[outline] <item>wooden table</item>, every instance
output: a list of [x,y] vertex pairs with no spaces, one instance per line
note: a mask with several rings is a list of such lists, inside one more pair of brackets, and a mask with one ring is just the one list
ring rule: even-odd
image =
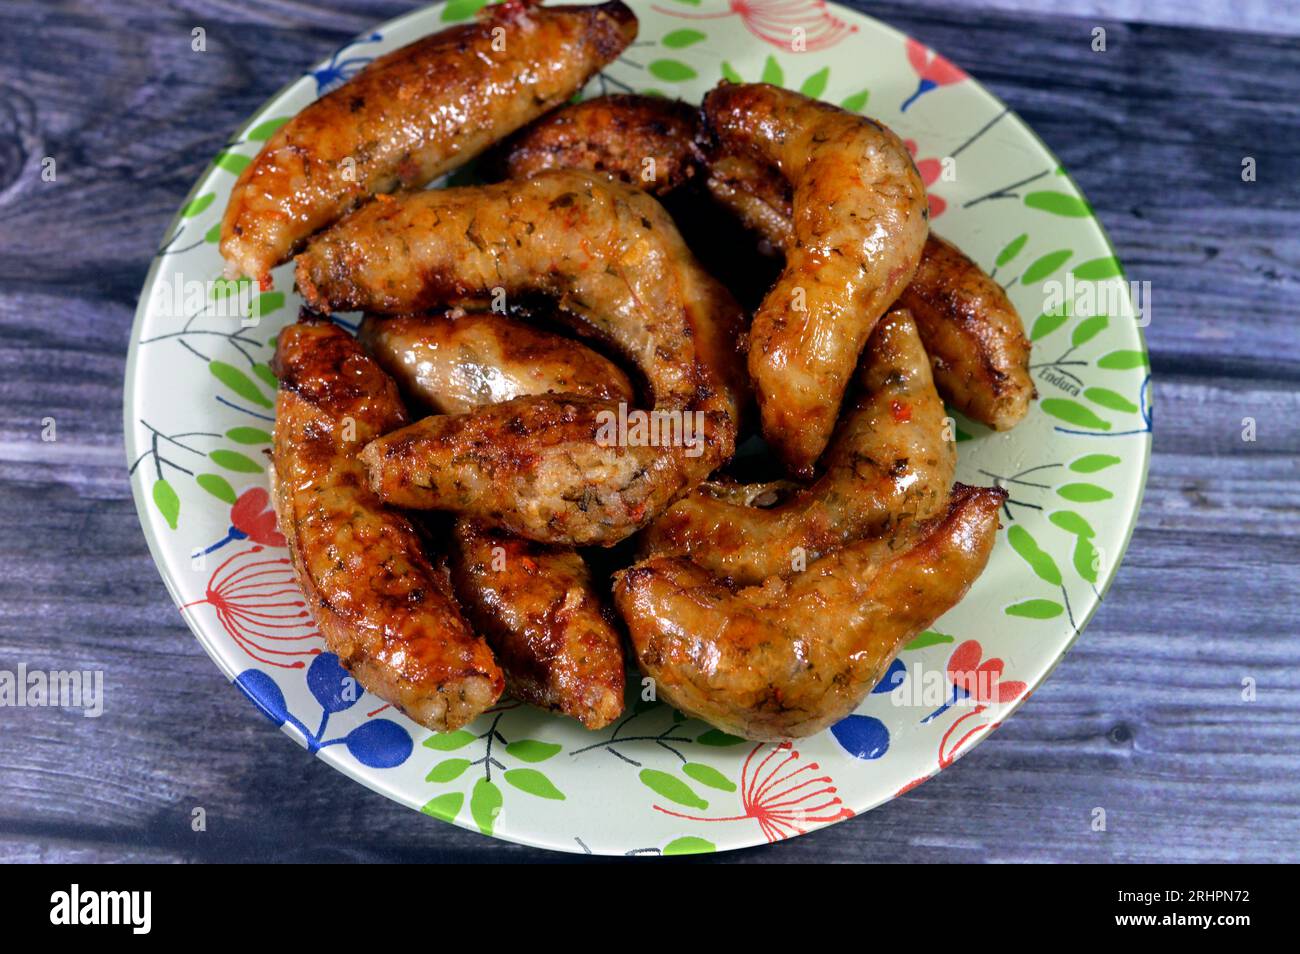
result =
[[[1020,713],[949,772],[866,816],[778,846],[719,856],[724,861],[1300,860],[1300,480],[1300,326],[1300,43],[1294,37],[896,4],[856,4],[943,51],[1002,97],[1056,150],[1094,204],[1132,278],[1152,282],[1154,319],[1148,330],[1158,407],[1154,462],[1138,529],[1116,583],[1077,647]],[[498,860],[552,857],[421,818],[354,783],[289,742],[233,691],[181,622],[149,557],[128,488],[121,434],[123,365],[134,308],[149,261],[179,201],[231,130],[280,85],[352,35],[411,6],[396,0],[195,0],[187,2],[5,0],[0,22],[0,669],[104,669],[108,711],[98,720],[55,709],[0,709],[0,860]],[[205,26],[209,52],[191,53],[190,29]],[[1090,50],[1091,29],[1106,26],[1107,52]],[[190,831],[193,807],[206,808],[207,833]],[[1256,158],[1258,181],[1242,182],[1242,157]],[[42,419],[55,418],[58,441],[41,441]],[[42,157],[56,157],[56,181],[42,181]],[[1091,830],[1095,807],[1107,810],[1107,831]],[[1257,441],[1241,440],[1245,417],[1256,420]],[[1256,701],[1242,701],[1242,681],[1257,684]]]

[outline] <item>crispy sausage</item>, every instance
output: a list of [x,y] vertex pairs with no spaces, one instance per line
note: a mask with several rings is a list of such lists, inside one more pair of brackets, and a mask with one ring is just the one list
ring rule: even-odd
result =
[[[453,583],[464,612],[489,643],[505,673],[507,691],[523,701],[576,718],[592,730],[606,725],[621,713],[625,678],[622,642],[582,557],[573,550],[527,542],[464,517],[453,524],[450,562]],[[389,318],[365,317],[360,336],[375,357],[402,385],[409,402],[451,414],[523,395],[562,392],[631,399],[631,387],[618,367],[578,343],[492,314],[438,314]]]
[[969,417],[997,430],[1008,430],[1025,417],[1037,392],[1029,372],[1030,346],[1019,315],[1002,288],[956,247],[931,233],[916,274],[898,301],[912,312],[933,366],[934,377],[946,399]]
[[[954,445],[945,438],[945,410],[934,388],[928,359],[907,310],[894,309],[876,327],[865,351],[860,376],[863,393],[846,413],[824,459],[825,471],[817,482],[773,507],[756,507],[719,498],[719,494],[698,490],[672,507],[647,530],[642,553],[687,556],[708,571],[742,585],[758,584],[770,576],[787,576],[835,548],[865,537],[894,533],[903,523],[923,521],[945,510],[956,463]],[[757,486],[755,498],[772,489],[766,484]]]
[[362,451],[372,489],[389,504],[408,508],[447,510],[477,518],[539,543],[612,546],[651,521],[713,470],[720,456],[703,416],[653,417],[642,418],[643,433],[624,443],[618,432],[619,411],[606,401],[576,396],[519,398],[469,414],[432,416],[374,441]]
[[622,713],[625,672],[621,638],[610,620],[585,561],[575,550],[543,545],[520,539],[470,519],[457,519],[452,534],[451,564],[453,581],[466,613],[487,639],[505,672],[507,688],[512,695],[528,703],[573,717],[590,729],[602,728]]
[[777,169],[793,188],[793,238],[784,248],[785,269],[753,318],[748,363],[767,441],[792,473],[807,477],[832,434],[844,392],[872,328],[914,274],[928,230],[927,194],[903,141],[884,126],[833,106],[767,84],[723,85],[710,92],[703,103],[707,126],[725,151],[752,157]]
[[642,670],[654,680],[661,699],[728,732],[758,741],[812,735],[851,713],[882,676],[900,647],[959,601],[985,567],[996,533],[1004,490],[956,486],[947,513],[909,532],[910,542],[892,550],[896,540],[864,540],[824,557],[795,578],[734,590],[688,559],[656,556],[616,575],[615,601],[628,626]]
[[537,7],[536,0],[514,0],[491,9],[477,21],[443,30],[375,60],[346,83],[312,103],[273,135],[235,184],[223,221],[221,247],[230,278],[247,275],[268,286],[270,269],[287,260],[299,244],[372,195],[421,186],[475,157],[494,141],[572,97],[592,75],[614,59],[637,35],[637,19],[621,0],[594,6]]
[[742,223],[777,251],[793,245],[793,203],[790,185],[779,173],[747,156],[713,152],[710,157],[706,186],[715,199],[739,218]]
[[526,179],[545,169],[580,169],[608,173],[659,196],[675,190],[695,176],[699,162],[697,109],[685,103],[660,97],[623,93],[592,98],[545,115],[493,149],[479,166],[489,178]]
[[655,407],[634,421],[625,407],[588,398],[522,397],[466,415],[432,417],[380,439],[363,453],[375,492],[397,506],[457,510],[539,542],[612,545],[646,524],[732,456],[740,397],[702,360],[699,327],[728,327],[739,321],[739,305],[693,260],[667,214],[651,196],[615,180],[575,171],[549,170],[523,182],[422,192],[367,205],[318,238],[298,257],[297,284],[315,307],[399,313],[433,307],[443,300],[488,295],[497,287],[513,294],[543,293],[615,345],[641,368]]
[[280,529],[288,541],[297,577],[327,646],[367,689],[431,729],[444,732],[469,722],[497,700],[505,682],[488,646],[474,634],[458,610],[445,567],[436,567],[426,555],[415,527],[405,517],[383,505],[369,489],[356,450],[369,440],[407,421],[394,384],[364,352],[351,336],[327,321],[291,324],[280,333],[275,366],[280,380],[275,427],[273,492]]
[[573,392],[613,401],[633,401],[634,391],[626,375],[612,362],[576,341],[498,315],[454,309],[431,314],[388,317],[366,315],[358,336],[386,372],[395,379],[407,399],[437,413],[457,414],[524,395]]
[[[935,381],[941,395],[970,418],[998,430],[1007,430],[1025,417],[1036,391],[1029,373],[1030,344],[1019,315],[1002,288],[955,246],[931,232],[926,241],[918,269],[897,302],[911,311],[932,364]],[[779,176],[745,157],[721,156],[713,160],[707,181],[710,192],[751,230],[776,248],[786,247],[791,235],[791,198],[788,186]]]

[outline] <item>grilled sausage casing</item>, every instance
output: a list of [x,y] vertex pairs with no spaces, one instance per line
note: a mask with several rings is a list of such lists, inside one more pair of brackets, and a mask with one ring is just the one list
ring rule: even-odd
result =
[[[1036,391],[1029,373],[1030,344],[1019,315],[1001,286],[951,243],[930,232],[915,274],[897,301],[911,311],[932,364],[935,381],[941,395],[970,418],[998,430],[1008,430],[1025,417]],[[790,188],[777,174],[744,157],[723,155],[713,159],[707,183],[712,196],[738,216],[743,224],[778,249],[793,241]]]
[[[945,509],[956,465],[954,446],[946,436],[944,407],[934,388],[929,362],[908,311],[895,308],[876,326],[863,357],[860,378],[863,392],[845,414],[824,459],[825,469],[818,481],[771,508],[749,506],[735,487],[720,495],[711,487],[700,488],[672,507],[646,531],[643,553],[689,556],[697,565],[738,584],[757,584],[772,576],[788,576],[831,550],[861,538],[895,532],[903,523],[924,521]],[[763,494],[770,486],[758,485],[753,495]]]
[[275,427],[273,492],[280,529],[289,543],[294,569],[327,646],[366,688],[429,728],[444,732],[465,724],[493,704],[504,688],[504,679],[487,645],[474,634],[458,610],[445,569],[430,563],[415,527],[405,517],[383,505],[370,490],[356,452],[366,441],[406,422],[395,386],[349,335],[327,321],[289,325],[280,333],[275,364],[280,381]]
[[625,674],[622,641],[606,613],[587,565],[577,552],[523,540],[464,517],[454,525],[450,558],[454,585],[468,616],[488,640],[505,672],[509,694],[529,703],[576,718],[591,730],[606,726],[622,713]]
[[[485,162],[487,176],[505,179],[528,179],[548,170],[565,169],[609,174],[628,184],[661,196],[681,188],[695,176],[702,156],[697,140],[700,134],[699,111],[681,102],[660,97],[619,94],[596,97],[552,112],[522,130],[498,147]],[[736,398],[733,404],[737,412],[747,410],[751,389],[743,356],[744,314],[730,304],[730,296],[719,282],[698,283],[705,292],[726,297],[713,308],[697,308],[692,313],[697,353]]]
[[784,246],[785,268],[754,317],[750,332],[749,367],[761,415],[764,437],[792,473],[807,477],[832,434],[844,393],[872,328],[914,274],[928,230],[926,195],[922,181],[902,141],[889,129],[849,112],[767,84],[721,85],[705,96],[704,111],[708,128],[726,151],[749,156],[776,169],[793,186],[793,239]]
[[703,357],[709,348],[724,348],[724,334],[700,332],[732,326],[740,319],[739,305],[693,260],[667,214],[653,198],[620,182],[582,172],[554,170],[521,182],[424,192],[365,206],[313,242],[298,258],[298,285],[315,307],[400,313],[504,289],[510,295],[543,293],[638,364],[655,402],[647,422],[669,428],[669,441],[615,434],[602,441],[602,420],[627,409],[587,398],[525,397],[466,415],[432,417],[378,440],[364,454],[376,492],[396,505],[459,511],[539,542],[611,545],[648,523],[732,455],[740,397]]
[[526,179],[546,169],[578,169],[610,173],[653,194],[662,196],[682,186],[697,173],[699,154],[695,141],[698,133],[697,109],[684,103],[660,97],[624,94],[595,97],[555,111],[528,125],[488,154],[481,166],[490,178]]
[[619,0],[599,5],[537,8],[535,3],[514,1],[492,9],[480,20],[441,31],[377,59],[346,83],[309,105],[272,136],[235,183],[222,225],[221,249],[231,278],[246,275],[269,285],[269,270],[288,259],[300,243],[372,195],[400,188],[417,188],[475,157],[494,141],[575,95],[589,78],[617,56],[637,34],[636,16]]
[[1030,345],[1019,315],[1002,288],[956,247],[931,233],[915,276],[898,301],[912,312],[931,360],[935,379],[945,397],[968,417],[998,430],[1008,430],[1025,417],[1037,392],[1029,373]]
[[397,381],[405,396],[439,413],[456,414],[526,395],[557,393],[579,393],[606,400],[631,401],[635,395],[629,379],[615,364],[576,341],[494,314],[454,311],[390,317],[365,316],[358,337],[385,370]]
[[958,602],[984,569],[994,542],[1004,490],[955,487],[947,513],[909,532],[910,542],[901,546],[887,539],[860,541],[821,559],[795,578],[737,590],[727,586],[693,562],[679,557],[654,557],[616,576],[615,601],[627,624],[643,671],[654,679],[660,696],[678,708],[733,734],[760,741],[812,735],[851,713],[882,676],[902,645]]

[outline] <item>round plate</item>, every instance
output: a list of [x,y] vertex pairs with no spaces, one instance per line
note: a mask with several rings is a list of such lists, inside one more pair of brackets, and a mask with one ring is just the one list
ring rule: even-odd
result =
[[949,766],[1016,709],[1055,666],[1090,618],[1117,569],[1136,518],[1149,459],[1152,410],[1146,348],[1120,264],[1088,204],[1052,154],[1015,115],[956,66],[893,29],[855,12],[809,0],[754,0],[737,13],[723,0],[635,2],[641,38],[586,91],[651,90],[695,102],[721,78],[777,83],[881,119],[907,140],[931,194],[933,225],[1005,285],[1034,339],[1033,372],[1040,396],[1026,422],[1002,435],[957,418],[961,481],[1005,486],[1011,493],[990,565],[960,605],[904,648],[884,684],[833,730],[790,744],[742,742],[641,696],[634,678],[626,716],[598,733],[508,700],[459,733],[433,735],[368,694],[350,698],[337,659],[324,651],[294,583],[286,551],[269,506],[265,468],[276,386],[268,366],[276,332],[298,312],[290,265],[275,271],[275,292],[219,283],[218,224],[236,176],[278,125],[376,56],[472,15],[484,0],[453,0],[386,23],[350,43],[272,98],[230,141],[193,189],[165,237],[141,296],[126,373],[125,432],[135,498],[144,531],[165,583],[200,642],[229,678],[294,739],[352,778],[414,809],[500,838],[559,850],[616,854],[670,854],[739,848],[786,838],[865,812]]

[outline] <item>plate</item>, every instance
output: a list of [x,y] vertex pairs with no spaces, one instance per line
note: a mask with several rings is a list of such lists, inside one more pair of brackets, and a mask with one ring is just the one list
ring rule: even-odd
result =
[[507,700],[459,733],[431,734],[368,693],[352,699],[337,659],[324,651],[300,596],[269,504],[266,471],[276,383],[268,367],[275,335],[297,312],[290,265],[276,270],[274,292],[219,282],[218,223],[236,176],[276,128],[319,95],[385,52],[473,15],[483,0],[453,0],[386,23],[346,44],[277,94],[240,129],[197,182],[165,236],[141,295],[126,372],[125,433],[133,490],[144,533],[169,592],[207,653],[261,711],[301,745],[353,779],[418,811],[498,838],[551,849],[606,854],[677,854],[731,849],[777,841],[858,815],[918,785],[965,754],[1027,699],[1078,637],[1114,577],[1137,516],[1150,452],[1152,411],[1148,359],[1131,288],[1093,211],[1059,162],[1016,116],[954,64],[886,25],[852,11],[807,0],[752,0],[737,11],[724,0],[633,2],[641,24],[638,42],[587,87],[586,93],[651,90],[695,102],[721,78],[776,83],[879,118],[907,140],[930,192],[933,225],[1005,285],[1034,339],[1033,372],[1040,396],[1026,422],[1000,435],[957,417],[960,480],[1004,485],[1011,493],[989,567],[962,603],[904,648],[885,681],[854,714],[819,736],[784,744],[742,742],[641,696],[640,681],[631,679],[628,713],[611,728],[590,733],[573,722]]

